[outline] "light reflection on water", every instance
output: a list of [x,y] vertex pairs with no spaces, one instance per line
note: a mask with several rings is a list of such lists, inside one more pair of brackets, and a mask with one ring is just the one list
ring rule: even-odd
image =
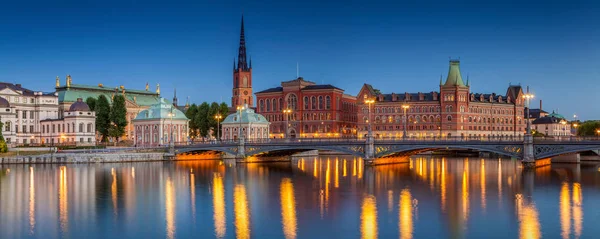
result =
[[360,158],[330,155],[313,158],[300,158],[288,163],[225,165],[219,161],[194,161],[81,165],[0,165],[0,238],[123,238],[128,237],[151,238],[155,237],[178,238],[198,237],[207,238],[444,238],[482,237],[539,238],[543,237],[580,238],[592,237],[600,232],[593,222],[599,221],[600,202],[600,174],[597,166],[575,165],[554,165],[523,172],[519,162],[511,160],[471,158],[413,157],[409,163],[366,167]]

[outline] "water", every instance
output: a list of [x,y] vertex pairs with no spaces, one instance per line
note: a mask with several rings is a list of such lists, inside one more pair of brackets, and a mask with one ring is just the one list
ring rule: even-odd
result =
[[361,160],[347,156],[322,156],[317,158],[305,158],[291,163],[251,164],[232,166],[215,161],[198,161],[81,165],[4,165],[0,167],[0,238],[366,238],[595,238],[600,232],[600,172],[597,165],[554,165],[523,173],[518,161],[472,158],[440,158],[414,157],[410,163],[363,168]]

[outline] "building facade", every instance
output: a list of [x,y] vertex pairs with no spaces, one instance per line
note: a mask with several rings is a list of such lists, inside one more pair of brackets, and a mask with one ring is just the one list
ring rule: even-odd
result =
[[534,120],[533,121],[531,127],[533,131],[543,134],[545,136],[572,136],[573,134],[571,131],[571,125],[565,118],[565,117],[557,113],[553,112],[548,115],[542,116]]
[[109,87],[99,83],[98,86],[74,84],[70,75],[66,76],[66,83],[63,85],[60,84],[60,79],[56,77],[56,92],[58,95],[59,106],[58,111],[58,116],[62,117],[64,112],[68,110],[71,105],[76,102],[78,98],[82,98],[85,102],[88,97],[97,98],[101,95],[104,95],[112,105],[112,98],[118,94],[122,94],[126,100],[127,118],[128,124],[125,131],[124,139],[133,140],[134,130],[132,121],[141,111],[146,109],[155,104],[159,103],[160,95],[160,86],[156,85],[156,91],[150,91],[149,85],[146,84],[145,90],[141,90],[127,89],[123,86],[115,87]]
[[63,117],[56,119],[46,119],[40,121],[41,129],[41,143],[50,145],[59,144],[73,144],[79,146],[96,145],[95,128],[95,121],[96,119],[95,112],[91,111],[88,105],[84,102],[82,98],[78,98],[76,102],[72,104],[68,110],[63,112]]
[[[465,84],[462,78],[458,60],[450,60],[449,71],[445,82],[440,78],[439,92],[435,91],[427,93],[384,93],[368,84],[365,84],[359,93],[358,98],[359,137],[365,137],[368,132],[369,119],[371,119],[373,133],[375,137],[402,137],[406,120],[407,137],[458,136],[467,137],[493,137],[522,136],[525,130],[526,122],[523,118],[524,105],[523,92],[521,86],[510,85],[505,95],[472,93],[470,88],[469,81]],[[407,107],[405,117],[403,106]]]
[[3,124],[2,133],[8,145],[13,146],[20,144],[36,144],[41,143],[40,135],[41,131],[41,126],[40,121],[47,119],[58,119],[58,98],[56,93],[45,93],[24,88],[20,84],[16,84],[0,82],[0,119]]
[[242,108],[237,112],[229,115],[225,118],[221,124],[222,131],[221,140],[237,140],[240,136],[240,128],[241,130],[241,134],[243,134],[245,139],[251,140],[256,139],[265,139],[269,137],[269,123],[265,117],[257,113],[247,105]]
[[[344,94],[344,90],[331,85],[318,85],[313,82],[307,81],[300,77],[292,81],[282,82],[280,87],[271,88],[256,93],[258,107],[257,112],[265,116],[270,123],[271,138],[283,138],[287,128],[287,136],[291,138],[301,137],[306,138],[329,137],[350,137],[356,134],[357,112],[356,97]],[[284,114],[284,110],[292,111]]]
[[253,108],[254,102],[252,88],[252,64],[251,59],[247,59],[245,40],[244,29],[244,21],[242,16],[240,38],[238,53],[237,66],[234,58],[233,71],[233,84],[231,110],[235,110],[238,106],[242,107],[246,105]]
[[170,102],[163,98],[159,98],[159,103],[153,105],[149,108],[140,112],[132,122],[135,130],[134,139],[135,146],[153,146],[168,145],[169,143],[180,144],[184,144],[188,142],[188,135],[189,119],[178,109]]

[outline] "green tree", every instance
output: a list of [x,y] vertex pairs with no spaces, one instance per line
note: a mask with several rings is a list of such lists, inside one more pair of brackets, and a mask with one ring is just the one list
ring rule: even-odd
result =
[[96,122],[95,121],[96,129],[101,137],[101,142],[106,142],[109,134],[110,120],[110,105],[107,98],[103,95],[100,95],[97,100],[95,104]]
[[194,118],[194,125],[195,123],[198,128],[199,132],[200,137],[206,137],[208,132],[209,127],[209,123],[208,119],[210,106],[207,102],[203,102],[198,108],[198,111]]
[[89,107],[91,111],[94,111],[95,110],[96,100],[97,102],[96,98],[90,97],[88,97],[85,102],[86,102],[86,103]]
[[197,125],[195,123],[194,118],[198,111],[198,108],[196,104],[192,104],[185,113],[186,116],[189,120],[190,118],[189,127],[189,131],[190,137],[194,138],[197,137],[197,133],[198,129]]
[[0,153],[6,153],[8,150],[8,148],[4,138],[2,134],[3,125],[4,125],[1,121],[0,123]]
[[220,114],[220,107],[218,103],[214,102],[213,101],[210,105],[208,119],[209,125],[209,129],[212,128],[214,132],[213,133],[213,137],[219,137],[216,135],[217,133],[218,122],[216,118],[217,115]]
[[595,120],[593,121],[586,121],[580,124],[577,128],[577,135],[580,136],[597,136],[599,135],[598,130],[600,130],[600,121]]
[[114,138],[116,143],[119,139],[125,132],[125,128],[128,124],[126,116],[127,112],[125,102],[125,98],[121,95],[115,95],[113,99],[113,103],[111,108],[110,113],[111,130],[109,130],[109,135]]
[[223,102],[220,105],[220,114],[223,115],[224,118],[229,115],[229,108],[227,104]]

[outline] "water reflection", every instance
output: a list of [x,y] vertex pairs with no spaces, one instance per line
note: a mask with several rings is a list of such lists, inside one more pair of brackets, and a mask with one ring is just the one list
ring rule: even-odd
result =
[[362,168],[362,159],[348,156],[326,156],[313,158],[301,158],[289,163],[225,165],[218,161],[195,161],[154,163],[73,165],[0,165],[0,238],[120,238],[143,237],[189,238],[204,235],[220,238],[434,238],[482,238],[492,235],[502,235],[508,238],[539,238],[543,235],[568,238],[588,238],[600,233],[600,227],[587,226],[584,222],[586,210],[589,219],[600,207],[590,202],[600,201],[600,182],[596,166],[554,165],[525,172],[516,160],[422,156],[414,157],[407,163]]
[[236,237],[240,239],[245,239],[250,238],[250,217],[247,198],[245,186],[242,184],[237,184],[234,189],[234,201],[235,219],[236,233]]
[[280,189],[281,211],[283,230],[286,239],[295,239],[297,234],[296,203],[294,193],[294,187],[292,181],[288,178],[283,178],[281,184]]
[[361,210],[361,238],[366,239],[372,239],[377,238],[378,231],[377,224],[377,213],[376,200],[373,195],[366,195],[363,199]]

